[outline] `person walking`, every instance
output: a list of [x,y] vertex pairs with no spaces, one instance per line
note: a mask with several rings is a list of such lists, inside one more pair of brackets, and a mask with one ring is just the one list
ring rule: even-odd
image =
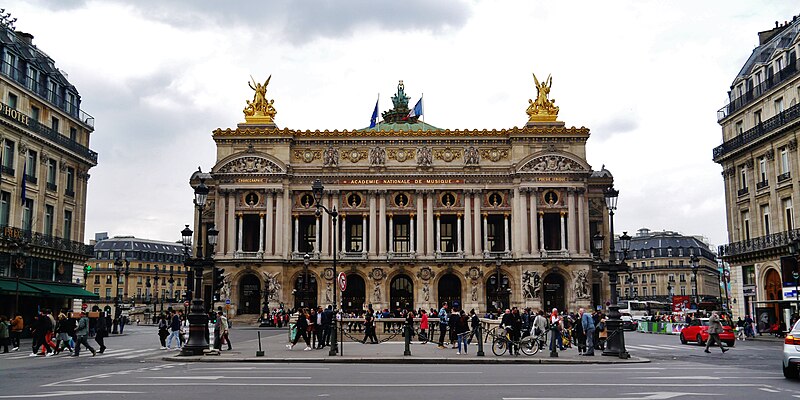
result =
[[20,313],[16,312],[14,317],[11,321],[10,328],[10,338],[12,347],[12,351],[18,351],[20,346],[20,341],[21,333],[24,327],[24,320]]
[[108,330],[107,319],[102,311],[100,316],[97,320],[96,326],[95,340],[99,347],[98,353],[103,354],[106,348],[104,343],[104,339],[108,336]]
[[458,336],[456,332],[456,326],[460,317],[460,315],[457,309],[457,305],[454,301],[452,309],[448,319],[448,325],[449,337],[452,349],[457,349]]
[[444,339],[447,332],[448,324],[448,316],[449,318],[448,310],[448,306],[447,302],[444,302],[441,308],[438,313],[440,334],[439,333],[438,349],[444,349]]
[[221,320],[218,316],[214,320],[213,330],[214,340],[213,348],[221,351]]
[[80,351],[80,346],[83,345],[90,350],[93,356],[95,356],[96,352],[94,348],[90,346],[87,339],[89,334],[89,320],[86,315],[85,311],[80,311],[80,318],[78,321],[75,333],[77,340],[75,344],[75,349],[74,354],[71,355],[74,357],[79,357]]
[[298,317],[295,326],[296,334],[291,343],[286,345],[287,350],[291,350],[298,342],[301,336],[306,344],[304,351],[308,351],[312,350],[310,344],[310,340],[308,334],[308,316],[305,310],[298,310]]
[[463,310],[460,310],[457,316],[451,316],[451,320],[455,320],[454,329],[457,339],[457,354],[462,354],[462,343],[463,345],[463,353],[467,355],[467,345],[469,337],[469,321],[466,315]]
[[0,344],[3,348],[3,353],[8,353],[9,351],[10,334],[9,333],[10,329],[10,325],[5,315],[0,315]]
[[608,331],[606,327],[607,318],[602,314],[600,314],[600,321],[597,325],[596,329],[598,332],[598,350],[605,350],[605,346],[608,336]]
[[575,316],[575,322],[573,325],[572,335],[573,341],[577,347],[579,356],[583,355],[586,351],[586,337],[582,321],[583,308],[579,308],[578,315]]
[[323,348],[328,345],[330,345],[334,315],[332,308],[332,305],[328,305],[326,309],[322,313],[322,338],[319,344],[319,349]]
[[553,308],[549,320],[549,324],[551,336],[550,344],[549,348],[552,353],[556,353],[557,349],[564,350],[561,336],[562,322],[561,316],[558,314],[558,310],[555,308]]
[[219,347],[220,351],[223,343],[227,343],[227,349],[228,351],[232,350],[232,346],[229,337],[229,329],[230,325],[228,319],[224,315],[223,311],[218,311],[217,319],[221,324],[221,328],[220,343]]
[[546,343],[547,331],[548,322],[546,317],[544,317],[544,310],[538,310],[533,320],[532,325],[532,334],[538,342],[539,349],[543,348]]
[[709,335],[704,352],[710,353],[709,347],[716,342],[723,353],[729,350],[724,347],[722,342],[719,337],[719,334],[723,332],[723,327],[718,314],[717,311],[712,311],[711,315],[709,318],[709,325],[707,331]]
[[56,346],[55,353],[57,354],[67,348],[71,354],[73,350],[69,343],[71,338],[70,333],[74,331],[74,323],[71,327],[69,321],[66,314],[62,312],[58,316],[55,332],[56,332]]
[[582,326],[585,339],[584,351],[583,356],[594,356],[594,345],[595,325],[593,317],[591,314],[584,312],[586,311],[582,308],[579,309],[580,320],[580,324],[577,324]]
[[169,335],[168,329],[169,325],[164,314],[159,315],[158,328],[158,335],[160,342],[161,346],[160,350],[166,350],[166,339]]
[[420,331],[418,339],[426,341],[428,340],[429,319],[428,314],[425,309],[420,309]]
[[53,326],[51,321],[43,310],[38,316],[35,322],[35,331],[33,332],[34,340],[34,344],[31,356],[36,356],[39,351],[39,347],[42,347],[43,354],[46,356],[52,355],[53,351],[53,346],[51,346],[47,337],[52,330]]
[[470,320],[470,325],[471,331],[467,343],[469,344],[474,337],[478,336],[476,340],[482,340],[478,335],[479,330],[480,326],[480,320],[478,317],[477,312],[473,309],[471,309],[469,318]]
[[362,342],[366,345],[368,338],[371,344],[378,344],[379,342],[376,335],[374,312],[372,308],[369,308],[364,317],[364,326],[365,336]]
[[174,311],[172,311],[171,314],[169,326],[170,332],[169,336],[167,340],[166,350],[172,350],[172,342],[174,338],[176,341],[177,351],[182,349],[180,334],[181,336],[181,319],[179,315]]

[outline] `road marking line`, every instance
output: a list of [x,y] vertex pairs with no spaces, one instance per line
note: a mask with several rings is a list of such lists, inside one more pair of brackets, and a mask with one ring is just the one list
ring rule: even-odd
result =
[[140,376],[136,378],[143,379],[160,379],[191,380],[195,379],[200,380],[208,380],[231,379],[269,379],[302,380],[311,379],[311,377],[265,377],[261,376],[253,377],[227,376]]
[[50,397],[69,396],[95,394],[140,394],[145,392],[119,391],[58,391],[60,392],[41,393],[37,394],[15,395],[0,395],[0,399],[27,398],[45,398]]
[[483,371],[417,371],[419,372],[412,371],[363,371],[359,373],[366,374],[483,374]]
[[[493,382],[481,383],[422,383],[418,382],[390,383],[304,383],[302,387],[342,387],[346,388],[361,387],[375,387],[379,388],[396,387],[406,388],[410,386],[419,387],[569,387],[580,386],[595,387],[599,386],[618,387],[628,387],[641,388],[643,383],[577,383],[573,382],[555,383],[523,383],[517,382],[497,383]],[[711,387],[722,388],[736,387],[741,388],[759,388],[765,385],[761,383],[707,383],[682,383],[681,387],[690,387],[707,388]],[[137,383],[132,382],[118,383],[107,383],[98,382],[92,383],[92,387],[111,386],[175,386],[175,382],[159,382]],[[243,383],[221,381],[223,382],[191,382],[195,386],[239,386]],[[296,386],[297,382],[273,383],[252,382],[247,385],[252,386],[287,386],[292,387]],[[667,387],[672,388],[676,386],[674,382],[651,382],[646,385],[652,387]],[[62,383],[58,386],[85,386],[85,384],[71,383]],[[174,377],[158,377],[166,379],[174,379]],[[152,379],[157,377],[141,377],[145,379]],[[262,379],[265,377],[252,377]]]
[[760,388],[758,389],[766,392],[775,393],[777,393],[781,391],[777,390],[766,388]]
[[330,368],[320,367],[288,367],[282,368],[274,367],[276,368],[268,367],[214,367],[210,368],[206,367],[207,368],[192,368],[193,371],[202,370],[222,370],[220,371],[229,370],[235,371],[238,370],[269,370],[273,371],[304,370],[330,370]]

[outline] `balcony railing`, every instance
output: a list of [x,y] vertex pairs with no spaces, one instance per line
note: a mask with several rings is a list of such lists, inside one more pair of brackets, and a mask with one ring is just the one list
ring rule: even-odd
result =
[[40,233],[9,226],[0,226],[0,241],[12,241],[16,242],[23,241],[27,242],[29,245],[36,246],[78,254],[82,256],[91,257],[93,254],[93,246],[88,246],[82,243],[59,237]]
[[[0,66],[0,74],[10,78],[25,87],[40,98],[77,119],[87,127],[93,129],[95,120],[94,117],[80,109],[76,105],[65,100],[63,96],[58,93],[53,92],[37,82],[30,80],[25,73],[4,60]],[[77,101],[78,97],[76,93],[73,98]]]
[[47,126],[36,121],[32,118],[28,118],[28,127],[35,132],[47,139],[51,140],[57,144],[77,153],[81,156],[85,157],[91,160],[95,163],[97,163],[97,153],[82,145],[76,141],[71,139],[68,137],[61,134]]
[[790,172],[786,172],[777,176],[777,182],[780,183],[781,183],[791,178],[791,174]]
[[741,188],[743,189],[739,189],[737,193],[739,197],[740,197],[744,196],[748,194],[748,188]]
[[32,175],[25,174],[25,179],[27,183],[36,184],[38,180],[35,176],[30,176]]
[[725,142],[721,145],[713,149],[713,160],[719,163],[719,159],[726,154],[755,141],[760,138],[789,124],[800,121],[800,103],[798,103],[748,130]]
[[756,189],[759,190],[766,188],[770,187],[769,186],[768,180],[764,180],[760,182],[757,182],[756,185]]
[[2,174],[5,175],[14,176],[15,174],[15,169],[10,167],[5,166],[1,166],[3,167],[0,167],[0,171],[2,171]]
[[54,183],[50,183],[49,181],[46,185],[47,190],[53,191],[57,191],[57,185]]
[[766,92],[790,78],[794,77],[799,72],[800,60],[798,60],[793,63],[788,65],[776,74],[767,78],[765,81],[755,86],[739,97],[730,101],[727,105],[718,110],[717,114],[718,122],[722,121],[730,115],[759,98]]
[[722,245],[718,247],[718,254],[724,258],[745,254],[757,251],[772,249],[788,245],[796,238],[800,237],[800,228],[795,230],[785,231],[747,240]]

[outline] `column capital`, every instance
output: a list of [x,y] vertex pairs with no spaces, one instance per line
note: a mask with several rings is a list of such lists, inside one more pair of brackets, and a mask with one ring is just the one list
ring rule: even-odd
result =
[[461,218],[462,217],[462,213],[459,212],[456,214],[457,218]]
[[261,212],[260,211],[259,216],[262,220],[264,218],[266,214],[264,212]]
[[569,187],[566,189],[569,194],[574,194],[576,192],[576,188],[572,187]]
[[489,216],[488,212],[483,212],[482,215],[484,218],[488,218],[488,214]]
[[372,196],[375,196],[378,192],[378,190],[374,189],[371,189],[367,190],[367,193]]
[[503,215],[505,219],[506,217],[506,219],[511,215],[507,212],[504,212]]
[[538,211],[539,216],[542,217],[543,217],[544,213],[544,211]]
[[409,214],[409,217],[413,219],[415,216],[415,212],[414,214],[413,212]]
[[369,215],[368,213],[362,213],[361,216],[362,214],[362,218],[367,219]]
[[578,194],[584,194],[586,191],[586,189],[582,187],[578,188],[575,188],[575,192]]
[[563,217],[567,215],[568,213],[565,211],[560,211],[560,216]]
[[478,195],[480,195],[482,193],[482,189],[473,189],[473,194]]
[[299,217],[299,214],[297,213],[292,213],[292,216],[296,219],[300,218]]
[[388,218],[391,219],[393,218],[393,213],[387,213]]
[[241,218],[243,217],[243,213],[241,212],[237,212],[236,214],[237,218]]
[[439,219],[441,215],[441,213],[439,212],[435,212],[434,215],[437,219]]

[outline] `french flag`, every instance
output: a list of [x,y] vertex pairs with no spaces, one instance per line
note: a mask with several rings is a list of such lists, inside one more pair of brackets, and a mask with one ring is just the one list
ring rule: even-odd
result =
[[423,115],[423,102],[421,97],[409,113],[406,118],[418,117],[422,115]]

